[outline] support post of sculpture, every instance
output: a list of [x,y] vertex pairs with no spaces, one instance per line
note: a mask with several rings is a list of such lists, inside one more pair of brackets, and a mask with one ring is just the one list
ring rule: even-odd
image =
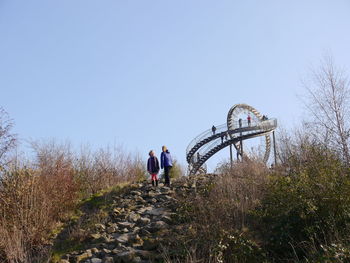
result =
[[230,144],[230,160],[231,170],[233,167],[233,157],[232,148],[232,144]]
[[275,131],[272,132],[273,136],[273,140],[274,154],[274,161],[276,167],[277,164],[277,159],[276,148],[275,135]]

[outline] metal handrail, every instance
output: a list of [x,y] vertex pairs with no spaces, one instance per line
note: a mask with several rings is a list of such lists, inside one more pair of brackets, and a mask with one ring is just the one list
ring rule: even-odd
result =
[[221,144],[221,139],[219,138],[217,139],[216,139],[212,141],[206,145],[204,145],[206,146],[201,148],[196,152],[199,152],[201,156],[205,155],[205,154],[218,145]]
[[[197,136],[190,142],[186,149],[186,154],[199,142],[213,135],[212,129],[208,129]],[[225,123],[226,124],[222,124],[214,127],[216,127],[216,134],[220,133],[226,130],[227,130],[227,124]]]

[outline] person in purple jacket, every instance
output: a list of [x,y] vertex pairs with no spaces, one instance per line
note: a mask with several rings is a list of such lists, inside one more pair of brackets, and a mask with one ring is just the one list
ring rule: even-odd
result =
[[162,146],[162,151],[160,159],[161,159],[161,169],[164,169],[164,175],[165,181],[164,185],[170,187],[170,178],[169,174],[172,167],[172,159],[171,155],[166,146]]
[[147,170],[151,176],[152,184],[154,186],[158,186],[158,180],[157,175],[160,169],[159,166],[159,162],[156,156],[155,155],[153,150],[152,149],[149,153],[149,157],[150,156],[147,163]]

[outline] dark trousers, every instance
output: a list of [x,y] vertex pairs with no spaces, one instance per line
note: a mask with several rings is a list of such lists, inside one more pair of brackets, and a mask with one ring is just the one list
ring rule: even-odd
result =
[[165,185],[171,186],[170,185],[170,178],[169,174],[172,167],[173,166],[166,166],[164,167],[164,171]]

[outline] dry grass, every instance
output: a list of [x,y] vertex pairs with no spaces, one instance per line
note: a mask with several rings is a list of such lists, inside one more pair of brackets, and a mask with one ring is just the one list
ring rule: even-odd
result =
[[232,170],[228,170],[223,174],[217,177],[211,186],[208,186],[208,192],[204,195],[197,197],[196,201],[198,220],[198,227],[209,237],[215,233],[219,234],[221,229],[228,229],[232,228],[241,230],[245,228],[247,224],[247,212],[255,207],[259,202],[263,193],[263,187],[267,181],[267,176],[269,172],[265,165],[257,162],[248,161],[243,163],[237,163]]

